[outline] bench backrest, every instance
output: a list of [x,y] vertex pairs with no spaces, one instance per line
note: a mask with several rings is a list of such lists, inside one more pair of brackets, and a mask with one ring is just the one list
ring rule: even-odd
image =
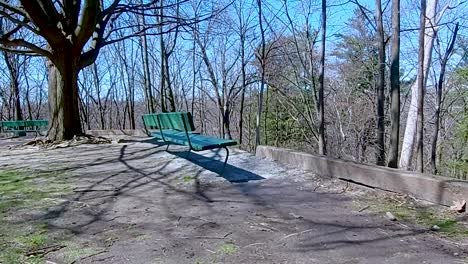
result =
[[20,130],[20,128],[23,130],[33,130],[46,129],[48,126],[48,121],[46,120],[23,120],[21,121],[0,121],[0,128],[2,128],[2,130]]
[[190,112],[173,112],[169,113],[165,113],[149,114],[143,115],[143,120],[144,124],[147,129],[170,129],[182,131],[189,131],[187,132],[195,131],[195,127],[194,125],[193,118]]
[[157,114],[146,114],[142,116],[143,122],[144,125],[146,129],[159,129],[158,119]]

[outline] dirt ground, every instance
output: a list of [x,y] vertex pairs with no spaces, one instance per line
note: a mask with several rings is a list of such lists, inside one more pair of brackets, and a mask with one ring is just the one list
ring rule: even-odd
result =
[[[428,228],[389,220],[382,214],[368,208],[386,194],[332,179],[325,179],[295,169],[287,168],[233,148],[224,176],[219,176],[225,153],[211,151],[187,154],[184,147],[173,146],[166,152],[166,146],[146,138],[128,138],[111,144],[90,144],[51,149],[36,147],[7,148],[8,145],[22,143],[21,139],[14,141],[0,138],[0,170],[25,170],[35,173],[56,173],[64,176],[70,185],[70,191],[46,210],[17,214],[12,221],[40,221],[46,223],[49,234],[64,248],[48,253],[46,259],[51,263],[100,263],[105,264],[136,263],[377,263],[468,263],[468,245],[443,238]],[[76,249],[71,258],[69,252],[72,247]]]

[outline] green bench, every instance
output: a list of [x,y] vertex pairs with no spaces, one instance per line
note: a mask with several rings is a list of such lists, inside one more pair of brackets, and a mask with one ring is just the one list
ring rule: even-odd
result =
[[210,136],[202,135],[196,132],[196,130],[191,113],[189,112],[174,112],[170,113],[165,113],[147,114],[142,116],[144,127],[149,136],[162,140],[168,144],[166,150],[166,152],[171,144],[184,145],[189,147],[189,151],[187,154],[187,158],[191,150],[195,151],[199,151],[223,148],[226,150],[226,156],[222,171],[223,173],[229,156],[229,151],[227,147],[237,145],[236,140],[228,140]]
[[26,135],[27,132],[36,132],[34,133],[39,134],[42,132],[47,131],[48,125],[48,121],[46,120],[24,120],[20,121],[0,121],[0,133],[13,133],[17,136],[22,136]]

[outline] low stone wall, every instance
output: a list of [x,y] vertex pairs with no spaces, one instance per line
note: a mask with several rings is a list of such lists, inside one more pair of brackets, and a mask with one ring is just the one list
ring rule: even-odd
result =
[[143,137],[147,136],[147,135],[143,129],[138,129],[132,130],[128,129],[130,130],[87,130],[86,133],[95,136],[134,136]]
[[468,181],[464,181],[452,178],[423,174],[376,166],[360,164],[354,162],[336,159],[299,152],[293,150],[266,146],[258,146],[256,152],[256,156],[273,160],[288,166],[292,166],[307,171],[312,171],[318,175],[338,178],[348,180],[365,185],[389,191],[408,194],[420,199],[448,206],[455,200],[468,200]]

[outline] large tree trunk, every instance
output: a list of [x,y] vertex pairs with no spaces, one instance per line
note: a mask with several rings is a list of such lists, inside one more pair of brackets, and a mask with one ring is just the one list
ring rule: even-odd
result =
[[56,52],[58,55],[52,64],[49,60],[48,66],[49,100],[49,125],[48,138],[54,141],[72,139],[74,135],[78,135],[83,134],[79,113],[78,76],[80,69],[79,60],[79,56],[73,56],[68,48],[60,52]]
[[400,0],[393,0],[392,5],[392,35],[391,44],[390,67],[390,78],[391,100],[391,127],[390,146],[390,150],[388,166],[394,168],[398,168],[399,140],[400,142],[400,72],[399,74],[400,66]]
[[[419,98],[418,85],[420,76],[419,73],[417,79],[411,88],[411,99],[403,142],[399,164],[399,167],[406,169],[410,167],[413,156],[413,152],[417,137],[416,138],[418,115],[418,104]],[[425,30],[421,33],[425,35],[424,42],[424,58],[422,62],[423,66],[422,73],[423,78],[422,83],[424,88],[426,86],[432,55],[433,45],[437,29],[436,21],[435,17],[438,0],[429,0],[426,10],[426,15]]]

